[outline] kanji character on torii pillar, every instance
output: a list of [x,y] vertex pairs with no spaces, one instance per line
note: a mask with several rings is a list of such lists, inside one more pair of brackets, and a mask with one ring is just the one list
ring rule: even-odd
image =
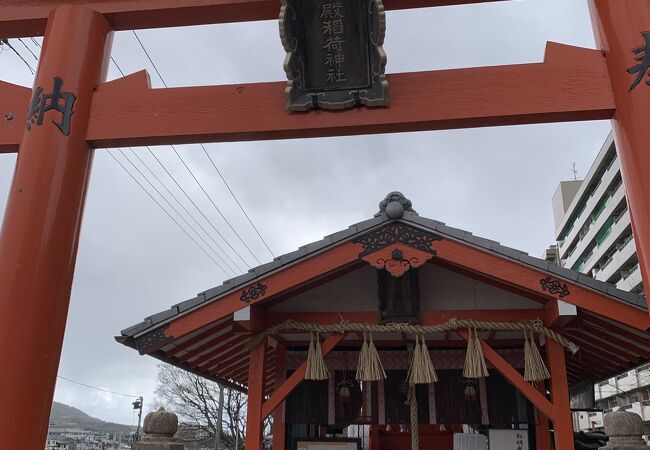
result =
[[[650,179],[645,172],[650,166],[650,47],[650,3],[646,0],[590,0],[597,37],[603,52],[549,43],[545,63],[388,75],[392,102],[391,106],[333,114],[326,111],[290,113],[284,109],[285,83],[274,83],[150,90],[143,72],[103,85],[113,30],[179,26],[278,18],[279,0],[141,0],[117,1],[83,0],[67,6],[65,0],[32,0],[23,2],[0,2],[0,38],[45,35],[45,40],[33,91],[0,81],[0,151],[19,153],[0,238],[0,401],[0,434],[5,448],[33,450],[44,446],[66,320],[84,201],[94,148],[381,133],[612,118],[643,276],[650,280]],[[386,10],[486,2],[491,0],[385,0]]]

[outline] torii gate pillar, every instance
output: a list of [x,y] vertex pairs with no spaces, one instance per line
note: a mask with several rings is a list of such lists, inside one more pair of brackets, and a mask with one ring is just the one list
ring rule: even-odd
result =
[[[647,73],[649,68],[644,62],[650,62],[650,45],[646,45],[644,33],[650,31],[650,3],[646,0],[590,0],[590,4],[596,39],[600,48],[605,52],[616,105],[616,112],[613,118],[613,126],[617,150],[620,161],[643,280],[648,288],[650,282],[650,78]],[[640,82],[636,85],[637,77],[641,77]]]
[[[105,78],[112,33],[109,25],[102,15],[86,7],[65,5],[53,10],[49,16],[41,60],[34,85],[33,122],[28,121],[31,129],[24,132],[6,210],[0,241],[0,367],[0,433],[3,449],[44,449],[66,322],[83,210],[93,153],[86,143],[86,133],[94,87]],[[63,119],[66,106],[71,107],[69,129]]]

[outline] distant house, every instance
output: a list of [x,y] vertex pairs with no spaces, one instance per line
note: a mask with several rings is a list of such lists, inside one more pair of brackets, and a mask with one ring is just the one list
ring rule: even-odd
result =
[[45,450],[77,450],[77,446],[74,440],[64,437],[58,437],[55,439],[47,439],[46,444]]

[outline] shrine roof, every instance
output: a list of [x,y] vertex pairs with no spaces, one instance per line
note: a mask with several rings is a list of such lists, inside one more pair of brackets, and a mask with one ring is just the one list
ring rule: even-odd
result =
[[[198,293],[196,297],[177,304],[166,310],[145,318],[142,322],[122,330],[121,335],[126,338],[131,338],[154,329],[170,321],[176,317],[215,301],[224,296],[240,289],[259,279],[343,242],[351,240],[371,230],[392,222],[398,222],[428,231],[441,237],[461,242],[544,272],[553,277],[563,279],[597,292],[610,298],[643,309],[647,309],[646,297],[617,289],[614,285],[594,279],[576,271],[565,268],[541,258],[532,257],[528,253],[505,246],[496,241],[476,236],[470,232],[462,229],[451,227],[442,222],[420,216],[411,206],[411,202],[400,193],[392,192],[380,204],[380,210],[373,218],[356,223],[343,230],[331,234],[318,241],[302,246],[297,250],[277,257],[272,261],[251,269],[247,273],[225,281],[221,285]],[[402,203],[403,211],[391,211],[389,203]]]

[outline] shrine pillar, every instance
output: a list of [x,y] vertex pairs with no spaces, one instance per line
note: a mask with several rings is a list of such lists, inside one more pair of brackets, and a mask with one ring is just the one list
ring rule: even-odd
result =
[[105,78],[112,35],[109,24],[102,15],[85,7],[66,5],[54,9],[49,15],[40,62],[34,83],[33,98],[30,104],[26,128],[21,143],[0,237],[0,367],[0,433],[3,449],[41,449],[45,446],[56,379],[66,323],[83,210],[93,153],[86,143],[86,133],[94,87]]
[[[549,418],[542,413],[538,408],[535,408],[536,414],[535,434],[536,442],[536,450],[552,450],[550,429],[549,426]],[[542,395],[546,395],[543,381],[538,382],[538,389]]]
[[250,356],[248,382],[248,395],[247,414],[246,433],[245,450],[262,450],[263,430],[263,423],[264,417],[262,413],[262,408],[264,401],[266,346],[267,339],[266,338],[250,351]]
[[568,450],[575,450],[573,425],[570,408],[570,401],[564,347],[551,339],[546,339],[546,349],[550,375],[551,397],[554,410],[554,416],[553,421],[554,429],[555,449]]
[[[286,443],[285,401],[276,407],[273,413],[273,437],[272,450],[284,450]],[[286,349],[284,344],[280,342],[277,342],[275,353],[275,389],[279,389],[286,380]]]
[[613,120],[614,135],[629,207],[638,256],[643,278],[646,283],[650,282],[650,173],[650,126],[650,79],[647,73],[650,68],[650,3],[646,0],[590,0],[590,4],[596,39],[600,48],[604,51],[615,98],[616,110]]

